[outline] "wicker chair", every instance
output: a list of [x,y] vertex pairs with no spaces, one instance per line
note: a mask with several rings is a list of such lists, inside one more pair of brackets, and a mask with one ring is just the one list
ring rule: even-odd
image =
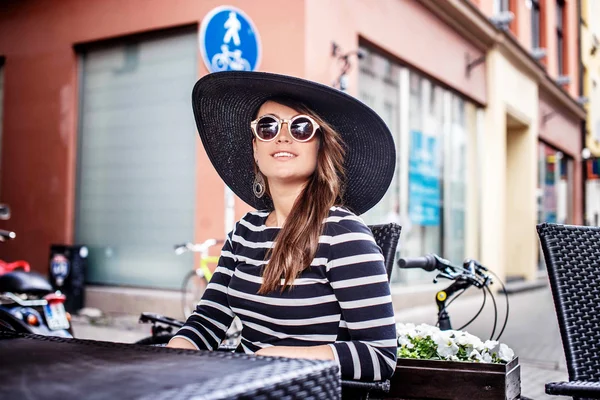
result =
[[[397,247],[401,231],[401,227],[394,223],[380,225],[373,225],[369,226],[374,236],[376,242],[383,252],[384,262],[388,277],[388,281],[390,280],[392,271],[394,266],[394,261]],[[353,399],[368,399],[371,391],[382,393],[388,392],[390,388],[390,380],[378,382],[367,382],[347,380],[342,380],[342,399],[346,400]]]
[[543,223],[537,226],[548,272],[569,374],[569,382],[561,382],[547,383],[545,387],[547,394],[569,396],[577,398],[591,398],[600,399],[600,234],[600,227],[569,226]]

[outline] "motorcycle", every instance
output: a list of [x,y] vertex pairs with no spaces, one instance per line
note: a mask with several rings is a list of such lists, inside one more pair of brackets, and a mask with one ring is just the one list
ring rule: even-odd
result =
[[[72,338],[73,334],[70,322],[70,314],[65,311],[64,304],[66,297],[59,291],[55,291],[47,280],[40,274],[30,270],[30,265],[24,261],[19,261],[8,263],[0,260],[0,330],[7,330],[25,333]],[[16,233],[0,229],[0,242],[16,239]],[[0,219],[9,219],[10,213],[8,206],[0,204]]]

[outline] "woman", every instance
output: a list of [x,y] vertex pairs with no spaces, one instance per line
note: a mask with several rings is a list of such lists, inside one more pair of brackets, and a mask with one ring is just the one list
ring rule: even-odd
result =
[[235,314],[241,319],[243,326],[241,347],[245,352],[260,355],[335,360],[340,364],[342,376],[349,379],[382,380],[392,376],[396,361],[396,335],[392,303],[381,251],[375,243],[370,230],[357,215],[367,210],[379,201],[389,186],[395,167],[394,144],[388,128],[372,110],[352,97],[320,84],[286,76],[252,72],[223,72],[209,75],[199,80],[193,91],[194,112],[200,136],[210,159],[224,181],[240,198],[260,211],[245,214],[228,236],[216,271],[194,313],[169,343],[170,347],[213,350],[218,347]]

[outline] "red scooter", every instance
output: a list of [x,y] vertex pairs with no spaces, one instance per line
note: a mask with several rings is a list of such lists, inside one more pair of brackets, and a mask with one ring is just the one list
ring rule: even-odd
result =
[[[10,330],[22,333],[30,333],[50,336],[73,337],[70,321],[70,315],[65,311],[64,304],[66,297],[58,291],[54,291],[51,285],[42,275],[30,270],[30,265],[25,261],[7,262],[0,260],[0,330]],[[16,239],[16,233],[0,229],[0,242]],[[10,209],[5,205],[0,204],[0,219],[7,220],[10,216]]]

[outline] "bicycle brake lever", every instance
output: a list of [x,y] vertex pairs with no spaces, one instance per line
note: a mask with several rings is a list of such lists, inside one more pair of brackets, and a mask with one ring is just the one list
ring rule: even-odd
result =
[[450,280],[454,280],[455,278],[449,274],[447,273],[442,272],[437,274],[433,281],[435,283],[437,283],[439,277],[440,278],[444,278]]

